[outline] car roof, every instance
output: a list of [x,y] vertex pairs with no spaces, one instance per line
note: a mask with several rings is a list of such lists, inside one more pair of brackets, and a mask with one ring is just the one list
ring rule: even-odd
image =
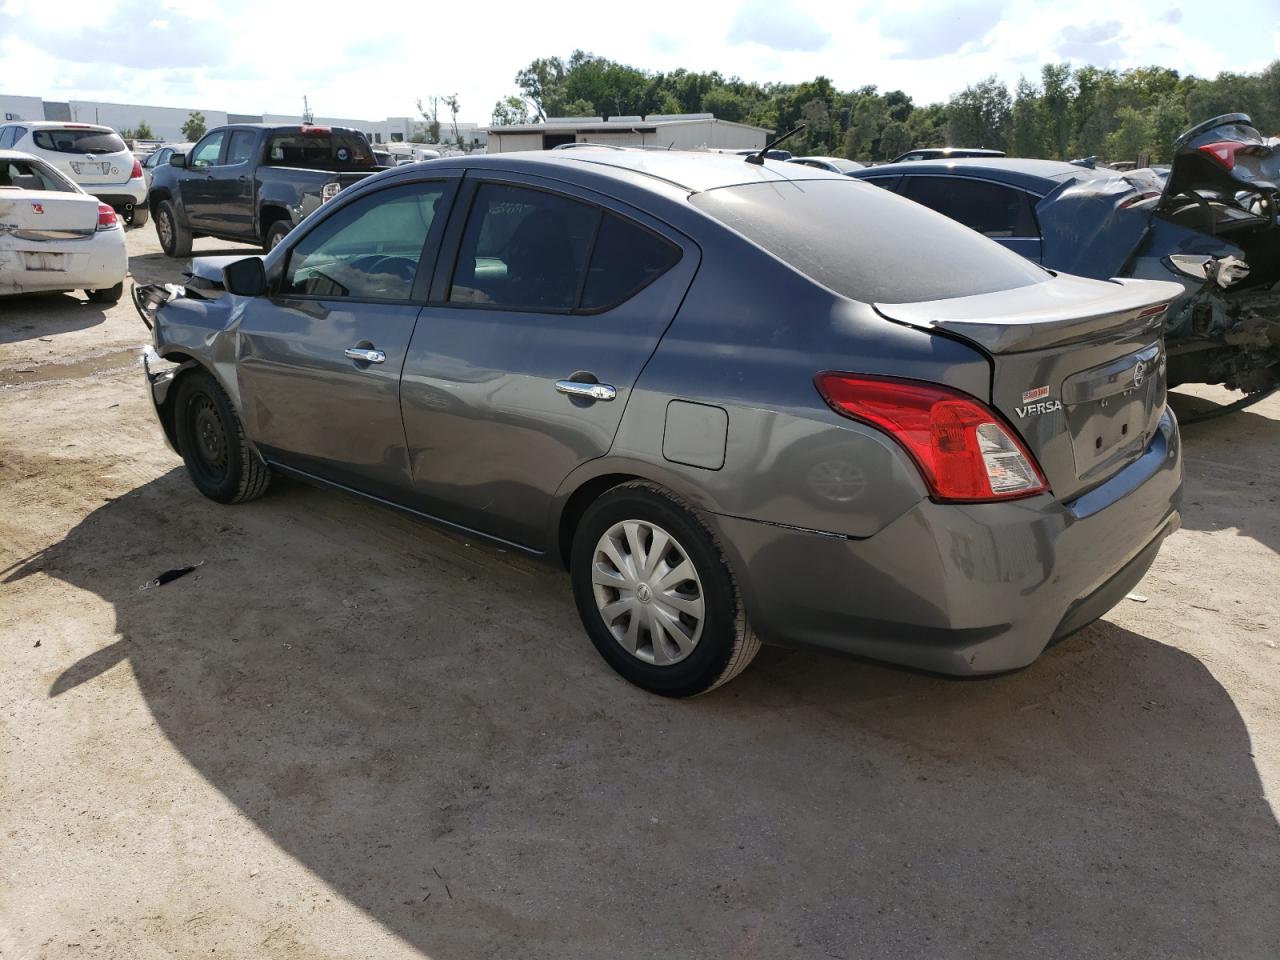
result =
[[879,166],[856,172],[854,176],[872,179],[916,173],[946,173],[962,176],[994,180],[1029,189],[1048,190],[1069,179],[1087,180],[1115,176],[1119,172],[1105,168],[1093,169],[1063,161],[1015,158],[982,157],[942,159],[904,162]]
[[20,125],[27,128],[36,129],[86,129],[94,131],[116,133],[114,129],[106,125],[87,123],[76,121],[53,121],[43,120],[39,121],[29,120],[6,121],[4,125]]
[[[589,167],[597,173],[622,179],[633,179],[628,174],[640,174],[691,192],[752,183],[826,179],[845,180],[845,175],[786,161],[767,160],[761,165],[748,163],[741,155],[694,151],[649,151],[582,148],[568,151],[527,151],[466,157],[462,162],[469,168],[507,168],[520,167],[550,175],[553,170]],[[452,163],[460,158],[446,158]]]

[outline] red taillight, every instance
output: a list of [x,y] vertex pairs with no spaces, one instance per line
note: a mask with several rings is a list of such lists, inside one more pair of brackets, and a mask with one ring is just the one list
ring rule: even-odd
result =
[[1236,163],[1236,154],[1248,144],[1232,141],[1222,141],[1199,146],[1199,151],[1213,158],[1228,170],[1232,170]]
[[946,502],[975,502],[1014,499],[1045,492],[1047,485],[1032,455],[999,416],[976,398],[957,390],[919,381],[822,372],[814,380],[819,393],[837,413],[872,426],[888,434],[912,457],[930,490],[933,499]]
[[98,217],[97,230],[103,230],[112,229],[118,226],[119,222],[118,216],[112,207],[104,202],[100,202],[98,206]]
[[131,174],[131,178],[141,178],[143,174],[141,162],[136,158],[133,163]]

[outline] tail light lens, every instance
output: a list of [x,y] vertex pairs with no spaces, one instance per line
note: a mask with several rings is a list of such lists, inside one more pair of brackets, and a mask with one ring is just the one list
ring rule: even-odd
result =
[[1215,160],[1228,170],[1232,170],[1236,164],[1236,154],[1243,148],[1250,145],[1233,141],[1223,141],[1202,145],[1197,149]]
[[342,188],[340,182],[330,182],[323,185],[321,194],[322,203],[327,203],[336,197]]
[[130,175],[131,179],[141,178],[143,175],[142,166],[139,160],[135,159],[133,162],[132,170]]
[[989,502],[1027,497],[1046,491],[1048,486],[1034,458],[1000,416],[976,398],[959,391],[921,381],[822,372],[814,380],[820,395],[837,413],[879,429],[889,435],[911,456],[930,490],[932,499],[943,502]]
[[104,202],[100,202],[98,206],[98,217],[97,230],[101,231],[115,228],[119,226],[119,219],[114,209],[109,205]]

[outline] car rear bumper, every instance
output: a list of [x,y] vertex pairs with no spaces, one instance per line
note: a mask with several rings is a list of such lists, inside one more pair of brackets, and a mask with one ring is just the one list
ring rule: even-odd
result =
[[128,254],[122,230],[104,231],[84,239],[45,241],[17,241],[10,237],[0,238],[0,293],[4,294],[110,288],[123,281],[128,271]]
[[115,208],[122,208],[126,206],[146,206],[147,187],[144,178],[136,178],[125,183],[107,184],[81,184],[82,189],[91,195]]
[[947,674],[970,675],[1000,672],[1028,665],[1052,642],[1100,617],[1143,578],[1165,537],[1180,526],[1182,459],[1177,421],[1166,411],[1157,434],[1142,457],[1097,488],[1066,504],[1047,495],[1003,504],[954,505],[922,501],[874,536],[860,540],[736,518],[711,517],[738,575],[748,617],[765,640],[815,645]]

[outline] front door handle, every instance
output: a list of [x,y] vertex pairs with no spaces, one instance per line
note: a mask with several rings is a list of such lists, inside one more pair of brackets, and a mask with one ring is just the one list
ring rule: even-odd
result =
[[380,364],[386,361],[386,356],[385,352],[375,349],[355,347],[345,349],[344,353],[347,358],[357,361]]
[[562,393],[581,398],[602,401],[613,401],[616,396],[616,389],[611,385],[599,383],[590,383],[572,380],[558,380],[555,384],[555,389]]

